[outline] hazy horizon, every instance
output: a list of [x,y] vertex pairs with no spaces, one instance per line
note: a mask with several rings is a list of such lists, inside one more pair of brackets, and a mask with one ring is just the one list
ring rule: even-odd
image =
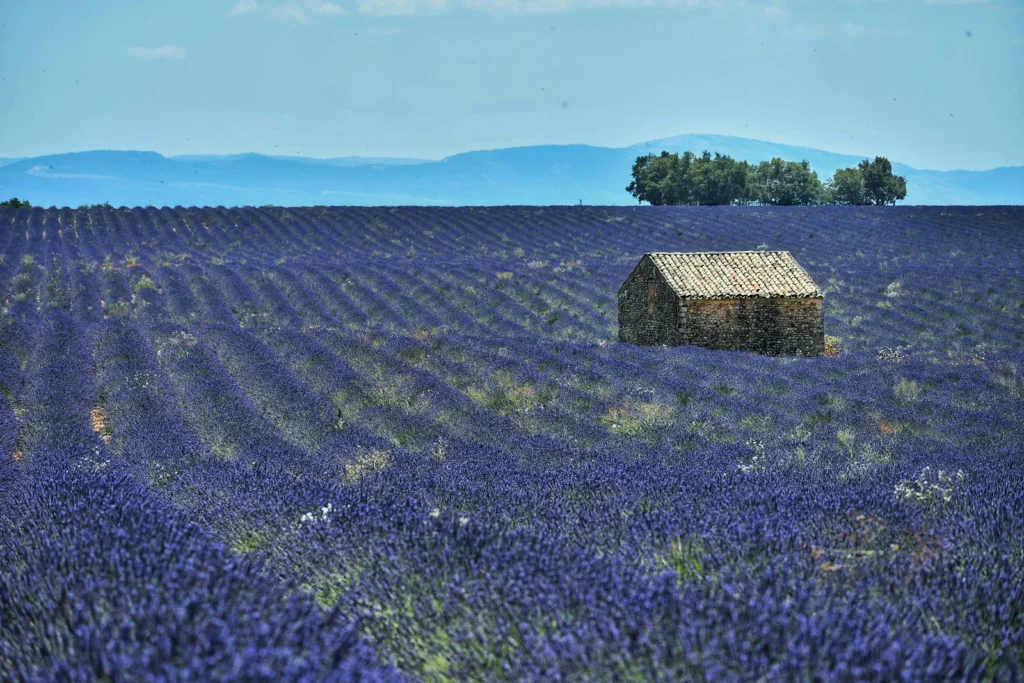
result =
[[[644,140],[625,145],[614,147],[581,143],[549,143],[542,145],[517,145],[487,149],[466,149],[443,157],[435,158],[400,156],[362,155],[328,156],[274,154],[249,150],[218,153],[207,153],[199,152],[180,154],[168,154],[152,149],[111,148],[72,150],[27,157],[0,156],[0,160],[23,160],[41,157],[98,152],[127,152],[154,153],[168,159],[228,158],[252,155],[288,160],[288,159],[318,161],[327,161],[349,159],[363,159],[370,163],[375,160],[434,163],[462,154],[478,152],[498,151],[543,146],[567,147],[582,146],[611,149],[623,149],[650,142],[654,140]],[[869,154],[858,154],[854,152],[841,152],[831,149],[823,149],[775,141],[737,136],[719,136],[772,145],[780,145],[839,155],[861,156],[865,158],[871,158]],[[915,167],[919,170],[927,170],[955,172],[960,171],[989,171],[1024,166],[1024,163],[971,169],[964,168],[930,169]],[[666,136],[655,140],[689,136],[709,137],[713,134],[691,132],[672,136]],[[910,166],[898,159],[890,159],[895,165]],[[694,152],[699,153],[705,150],[694,148]],[[707,151],[714,153],[715,149],[711,146]]]

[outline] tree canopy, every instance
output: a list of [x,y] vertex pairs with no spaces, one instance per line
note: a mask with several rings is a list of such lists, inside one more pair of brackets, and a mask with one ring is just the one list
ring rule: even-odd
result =
[[750,166],[746,161],[738,162],[727,156],[705,152],[699,157],[688,151],[681,156],[664,151],[659,155],[650,154],[638,157],[633,167],[633,180],[626,189],[641,202],[646,201],[654,205],[676,204],[689,205],[724,205],[748,202],[747,178]]
[[16,209],[21,208],[31,208],[31,204],[27,201],[16,198],[11,198],[10,200],[4,201],[0,201],[0,209],[7,208],[12,208]]
[[837,169],[826,185],[826,189],[829,196],[830,203],[841,205],[863,205],[867,203],[865,199],[860,172],[857,167],[842,169]]
[[891,163],[884,157],[876,156],[874,161],[863,160],[857,165],[860,173],[865,197],[868,203],[876,205],[895,205],[896,201],[906,198],[906,181],[904,177],[893,174]]
[[904,199],[907,193],[905,177],[893,174],[891,164],[885,157],[878,156],[872,161],[864,159],[855,167],[837,170],[827,184],[827,190],[831,203],[842,205],[895,205],[896,201]]
[[825,204],[848,205],[892,205],[906,197],[906,179],[893,174],[890,162],[884,157],[875,157],[874,161],[864,160],[855,167],[838,170],[823,184],[806,160],[796,162],[775,158],[752,165],[746,161],[737,161],[726,155],[704,151],[700,157],[687,150],[682,155],[662,151],[659,155],[651,154],[637,157],[632,170],[632,180],[626,188],[640,203],[646,201],[653,205],[718,205],[751,204],[787,206]]
[[809,161],[793,162],[776,157],[769,161],[762,162],[753,169],[750,182],[752,196],[759,204],[788,206],[795,205],[809,205],[821,203],[825,195],[824,187],[818,178],[817,173],[810,169]]

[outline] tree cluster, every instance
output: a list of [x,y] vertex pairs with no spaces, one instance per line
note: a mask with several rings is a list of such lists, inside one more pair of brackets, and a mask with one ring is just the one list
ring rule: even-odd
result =
[[712,156],[707,150],[699,157],[688,150],[681,155],[663,151],[658,155],[650,154],[638,157],[633,166],[631,183],[625,188],[640,202],[646,201],[653,205],[720,205],[753,204],[780,206],[828,204],[849,205],[892,205],[906,197],[906,182],[904,177],[894,175],[889,161],[884,157],[875,157],[874,161],[864,160],[855,167],[837,170],[832,177],[823,183],[805,160],[796,162],[775,158],[755,165],[716,153]]
[[863,160],[855,167],[837,170],[827,184],[826,188],[829,198],[829,203],[841,205],[893,205],[907,196],[906,177],[893,175],[891,163],[884,157],[876,156],[874,161]]
[[0,201],[0,209],[9,208],[17,209],[20,208],[31,208],[31,204],[25,200],[20,200],[17,198],[11,198],[10,200],[4,201]]

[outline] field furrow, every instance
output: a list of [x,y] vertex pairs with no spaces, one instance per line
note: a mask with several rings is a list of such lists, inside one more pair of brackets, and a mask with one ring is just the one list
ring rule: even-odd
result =
[[[1024,448],[1024,211],[1017,207],[161,207],[98,207],[0,210],[0,679],[29,680],[147,675],[351,680],[357,671],[416,680],[1014,680],[1024,674]],[[646,347],[618,342],[618,289],[645,252],[788,250],[823,291],[828,356],[768,356],[691,347]]]

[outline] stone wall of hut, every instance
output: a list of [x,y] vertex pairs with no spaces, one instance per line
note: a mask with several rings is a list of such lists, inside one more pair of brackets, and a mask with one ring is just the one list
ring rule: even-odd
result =
[[793,355],[820,356],[824,351],[823,299],[819,298],[756,298],[745,298],[705,300],[680,300],[676,318],[679,329],[679,343],[695,345],[713,349],[743,350],[770,355]]
[[619,341],[642,345],[677,345],[682,343],[677,321],[677,295],[664,279],[651,260],[645,256],[621,288],[618,295],[619,313]]
[[650,260],[645,257],[620,289],[618,296],[619,312],[619,341],[642,345],[694,345],[712,349],[749,351],[769,355],[794,355],[821,356],[824,352],[823,300],[819,298],[746,298],[695,300],[680,299],[664,279]]

